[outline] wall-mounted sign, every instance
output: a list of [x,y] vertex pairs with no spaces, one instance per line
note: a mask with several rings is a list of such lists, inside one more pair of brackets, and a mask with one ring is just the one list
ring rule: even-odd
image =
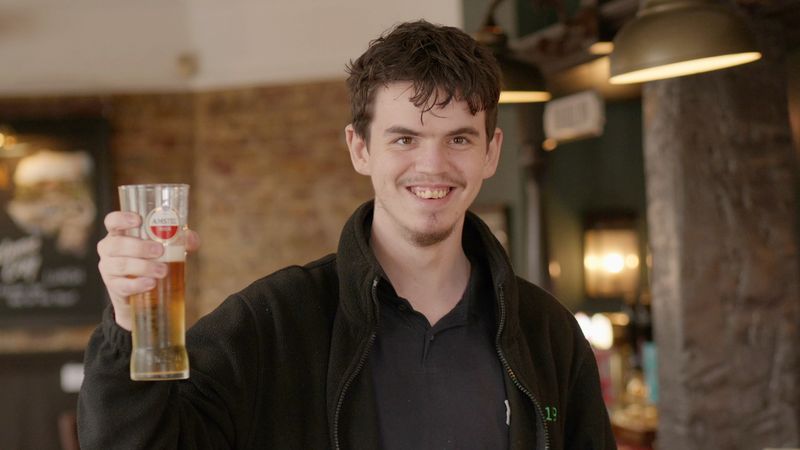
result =
[[579,139],[598,136],[602,135],[605,122],[605,108],[603,98],[595,91],[585,91],[550,101],[545,105],[544,116],[544,130],[547,138],[559,142],[571,141]]
[[105,296],[97,269],[96,244],[102,232],[102,219],[109,206],[110,187],[106,159],[107,126],[102,120],[44,120],[2,121],[14,131],[16,140],[22,147],[0,151],[0,326],[64,324],[97,321],[105,302]]

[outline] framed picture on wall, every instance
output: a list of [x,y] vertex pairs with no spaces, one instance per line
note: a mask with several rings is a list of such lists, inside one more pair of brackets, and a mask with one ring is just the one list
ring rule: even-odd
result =
[[44,120],[0,120],[0,242],[0,327],[65,325],[97,322],[106,302],[104,290],[97,269],[98,259],[95,248],[103,229],[102,219],[110,207],[110,183],[107,157],[108,125],[101,119],[48,119]]

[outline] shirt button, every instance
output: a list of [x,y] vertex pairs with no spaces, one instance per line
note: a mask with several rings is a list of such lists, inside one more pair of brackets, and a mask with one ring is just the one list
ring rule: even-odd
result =
[[398,307],[399,310],[402,311],[406,311],[408,309],[407,305],[403,304],[399,304]]

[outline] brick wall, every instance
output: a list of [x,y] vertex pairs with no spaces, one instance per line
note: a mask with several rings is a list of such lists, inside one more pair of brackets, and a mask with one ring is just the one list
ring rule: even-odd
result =
[[[227,296],[260,277],[289,264],[302,264],[335,250],[342,225],[357,206],[372,196],[369,180],[352,171],[342,132],[349,119],[347,96],[343,81],[226,90],[193,94],[170,94],[0,99],[0,118],[103,117],[111,124],[110,150],[113,190],[117,184],[155,182],[183,182],[192,184],[190,226],[202,234],[202,249],[188,260],[189,281],[187,311],[190,322],[212,310]],[[0,351],[32,351],[80,349],[91,330],[87,329],[55,329],[33,335],[25,330],[0,330]]]
[[198,297],[201,311],[208,311],[226,296],[264,275],[287,265],[307,262],[335,250],[341,227],[357,205],[371,196],[371,189],[367,179],[356,174],[351,165],[344,141],[344,126],[348,123],[349,113],[346,91],[342,82],[323,83],[203,93],[197,97],[197,119],[195,176],[199,231],[204,239],[203,250],[199,255],[199,274],[202,284]]

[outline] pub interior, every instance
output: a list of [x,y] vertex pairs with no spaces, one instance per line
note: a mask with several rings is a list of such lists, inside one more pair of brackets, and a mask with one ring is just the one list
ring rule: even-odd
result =
[[[506,133],[498,174],[487,181],[473,207],[507,249],[517,273],[554,293],[576,316],[594,350],[615,436],[621,449],[755,449],[800,447],[800,177],[800,0],[504,0],[380,1],[168,2],[35,2],[4,0],[0,8],[0,250],[0,449],[77,449],[74,408],[81,383],[83,350],[107,302],[97,270],[96,242],[103,236],[102,216],[118,207],[116,185],[164,182],[191,184],[190,226],[202,236],[201,250],[187,257],[187,315],[190,323],[254,280],[287,265],[304,263],[335,250],[342,225],[354,209],[373,195],[369,180],[353,172],[342,133],[350,115],[345,84],[345,63],[361,54],[368,41],[397,22],[421,18],[462,28],[493,49],[500,60],[506,91],[539,91],[540,97],[499,105],[499,125]],[[701,73],[613,84],[608,80],[678,54],[717,56],[714,45],[760,54],[755,61]],[[720,8],[738,23],[716,31],[713,21],[699,22],[690,10]],[[666,27],[655,16],[672,14]]]

